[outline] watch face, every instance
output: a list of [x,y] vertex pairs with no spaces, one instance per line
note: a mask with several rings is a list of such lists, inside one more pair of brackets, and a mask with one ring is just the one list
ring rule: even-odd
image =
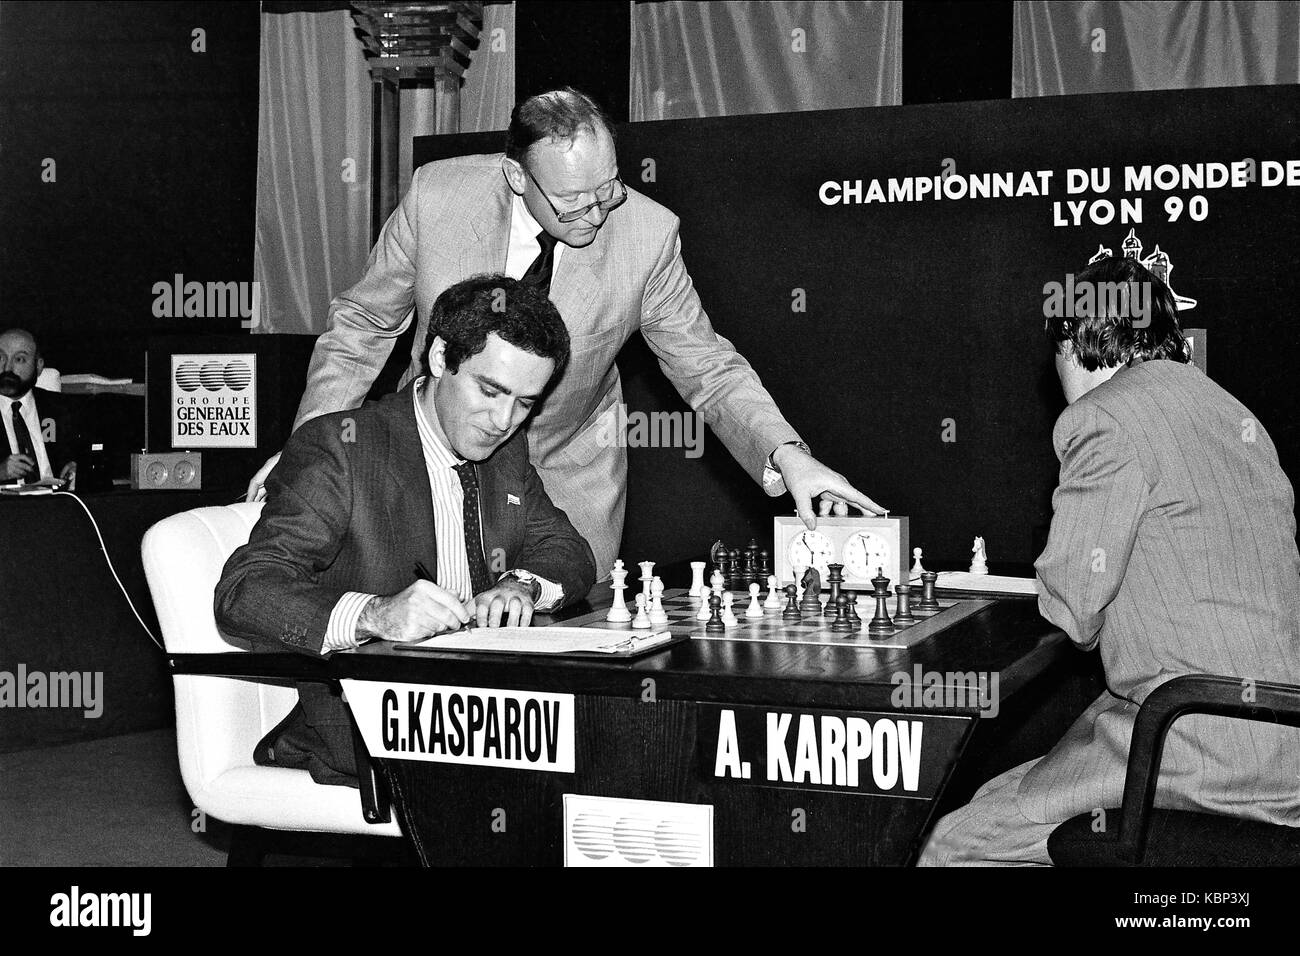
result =
[[834,549],[829,539],[820,532],[805,530],[796,535],[789,544],[787,553],[791,569],[815,567],[824,580],[829,575],[827,565],[834,560]]
[[897,560],[892,558],[888,544],[880,535],[869,531],[860,531],[851,536],[844,546],[843,559],[846,569],[846,576],[858,580],[870,580],[883,572],[887,578],[897,573]]

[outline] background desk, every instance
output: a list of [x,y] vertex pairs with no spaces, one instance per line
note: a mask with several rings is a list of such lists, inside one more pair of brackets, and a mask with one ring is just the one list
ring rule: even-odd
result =
[[[835,646],[695,640],[626,662],[443,653],[410,654],[377,644],[330,659],[334,677],[575,694],[575,770],[573,774],[388,759],[384,761],[409,821],[419,831],[426,862],[435,865],[559,865],[562,861],[562,794],[569,793],[708,804],[714,807],[715,861],[718,865],[901,865],[913,861],[929,821],[999,770],[1046,751],[1097,691],[1094,655],[1082,655],[1038,613],[1034,600],[1000,601],[910,649],[882,652]],[[818,788],[788,789],[757,782],[714,779],[711,749],[719,705],[799,712],[901,716],[891,702],[891,675],[919,664],[923,671],[997,671],[1000,675],[1000,714],[982,721],[975,710],[916,710],[924,715],[949,714],[962,723],[959,744],[950,756],[924,754],[924,759],[943,760],[940,792],[930,799],[837,792]],[[793,810],[805,810],[806,831],[792,829]],[[654,680],[654,703],[644,701],[647,678]],[[504,809],[505,833],[491,826]]]
[[[97,718],[87,718],[81,709],[6,708],[0,723],[0,753],[162,727],[174,721],[170,681],[163,655],[137,623],[112,577],[90,521],[78,503],[68,495],[30,497],[0,496],[0,669],[14,673],[20,664],[29,672],[103,672],[103,713]],[[120,491],[83,497],[100,528],[109,555],[144,622],[158,635],[158,627],[142,567],[139,544],[146,529],[162,517],[193,508],[233,501],[235,491],[176,492]]]

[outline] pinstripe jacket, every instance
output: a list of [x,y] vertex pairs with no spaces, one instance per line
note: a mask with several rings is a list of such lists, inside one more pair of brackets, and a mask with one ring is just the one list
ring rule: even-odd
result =
[[[1122,370],[1066,408],[1055,425],[1053,440],[1061,466],[1048,545],[1037,562],[1041,612],[1082,647],[1100,649],[1108,689],[1021,782],[1020,805],[1028,817],[1045,823],[1120,804],[1132,726],[1139,705],[1156,686],[1180,674],[1207,673],[1300,684],[1300,556],[1296,553],[1293,491],[1268,434],[1247,408],[1192,366],[1168,361],[1150,361]],[[1300,729],[1198,715],[1178,720],[1167,738],[1156,804],[1300,826]]]
[[[767,456],[781,443],[799,440],[746,360],[712,328],[681,257],[677,216],[631,188],[626,203],[612,212],[589,247],[565,249],[549,291],[571,334],[572,359],[528,428],[530,455],[549,494],[591,544],[601,575],[611,566],[621,540],[626,500],[626,450],[608,437],[617,430],[616,406],[623,398],[616,357],[626,340],[639,329],[679,393],[709,424],[739,463],[760,483]],[[320,414],[359,406],[391,351],[394,339],[415,319],[417,327],[407,381],[418,375],[429,311],[436,297],[450,285],[476,274],[504,271],[509,240],[512,198],[501,168],[501,154],[459,157],[426,165],[416,171],[411,189],[385,226],[369,258],[365,277],[331,303],[329,329],[318,339],[295,425]]]

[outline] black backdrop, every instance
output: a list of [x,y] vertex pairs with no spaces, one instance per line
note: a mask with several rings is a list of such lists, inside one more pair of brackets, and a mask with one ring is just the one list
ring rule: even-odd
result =
[[[645,123],[619,127],[620,168],[626,180],[681,215],[684,257],[714,323],[754,365],[784,412],[820,456],[893,511],[911,516],[911,539],[937,558],[962,558],[975,534],[985,535],[993,560],[1030,561],[1048,519],[1056,469],[1049,433],[1062,404],[1043,334],[1043,284],[1079,270],[1101,243],[1119,252],[1129,224],[1053,226],[1052,202],[1064,199],[1067,167],[1112,167],[1111,201],[1123,195],[1122,166],[1296,158],[1298,89],[1274,87],[1071,97]],[[1144,218],[1135,228],[1148,255],[1157,244],[1173,258],[1173,289],[1200,302],[1182,316],[1186,326],[1207,328],[1209,374],[1248,405],[1274,436],[1289,476],[1298,474],[1297,400],[1292,378],[1300,335],[1292,323],[1297,291],[1297,189],[1175,189],[1184,203],[1199,192],[1209,201],[1205,221],[1167,221],[1162,191],[1143,192]],[[700,554],[714,538],[771,537],[771,514],[788,512],[788,500],[769,501],[710,435],[699,460],[672,449],[633,449],[625,559],[667,560]],[[1054,170],[1049,197],[826,206],[817,197],[823,181],[939,175],[947,158],[959,172]],[[619,356],[630,409],[684,409],[638,338]],[[417,139],[415,162],[500,148],[498,134]],[[806,312],[791,311],[796,288],[806,294]],[[950,418],[956,441],[942,440]]]

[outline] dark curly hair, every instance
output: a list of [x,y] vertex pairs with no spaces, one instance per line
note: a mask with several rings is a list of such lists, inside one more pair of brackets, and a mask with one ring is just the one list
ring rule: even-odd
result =
[[[1090,264],[1074,277],[1075,288],[1089,284],[1096,289],[1113,289],[1116,294],[1112,296],[1095,295],[1092,315],[1070,318],[1048,317],[1044,329],[1059,353],[1064,342],[1070,342],[1081,366],[1088,371],[1125,365],[1135,358],[1143,360],[1162,359],[1185,363],[1191,360],[1191,352],[1179,325],[1176,302],[1168,287],[1135,259],[1107,257]],[[1149,314],[1135,324],[1128,296],[1141,283],[1148,291]],[[1116,308],[1102,308],[1107,297]]]
[[452,374],[456,373],[464,360],[483,351],[488,334],[494,333],[512,346],[555,361],[557,372],[566,364],[570,353],[570,338],[559,312],[549,298],[533,284],[520,282],[504,274],[474,276],[447,288],[436,300],[430,313],[422,362],[425,374],[429,374],[428,351],[437,335],[446,342],[445,365]]

